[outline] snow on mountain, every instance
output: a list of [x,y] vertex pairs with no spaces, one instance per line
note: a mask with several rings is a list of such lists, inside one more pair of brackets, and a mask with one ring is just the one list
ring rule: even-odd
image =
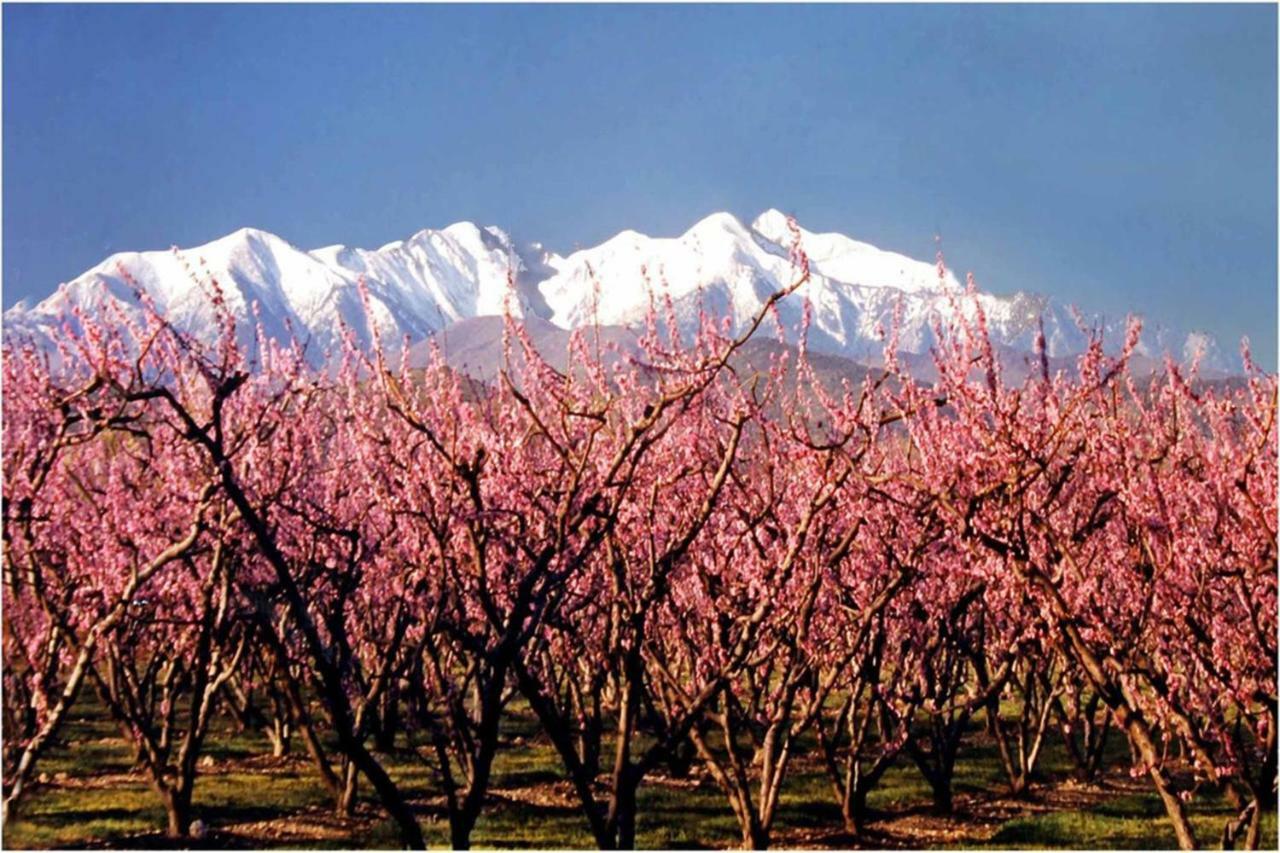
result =
[[[165,318],[207,340],[217,334],[213,299],[216,288],[241,322],[239,328],[245,343],[251,343],[253,305],[267,334],[284,341],[294,334],[318,355],[338,343],[344,323],[366,344],[370,328],[357,288],[361,277],[367,283],[371,316],[386,340],[420,339],[459,320],[483,314],[502,314],[508,288],[507,272],[516,253],[509,237],[497,228],[481,229],[470,223],[459,223],[437,231],[427,230],[374,251],[332,245],[309,253],[268,232],[246,228],[193,249],[115,254],[59,289],[35,307],[15,306],[4,314],[5,335],[26,334],[40,338],[75,306],[89,315],[102,315],[109,300],[131,315],[141,311],[133,292],[135,285],[147,292]],[[519,315],[526,306],[519,285],[511,309]]]
[[[802,244],[810,260],[812,270],[827,278],[857,286],[890,287],[909,293],[933,291],[940,287],[936,264],[916,260],[857,241],[838,233],[814,233],[800,227],[799,232]],[[786,215],[775,209],[770,209],[759,216],[751,225],[753,231],[776,245],[789,246],[792,239],[788,229]],[[948,271],[944,283],[947,287],[958,288],[959,283],[952,272]]]
[[[502,229],[461,222],[369,250],[336,245],[305,252],[272,233],[247,228],[193,249],[116,254],[64,285],[38,305],[17,304],[4,313],[4,336],[42,340],[74,308],[101,316],[111,302],[127,313],[140,311],[129,280],[147,292],[167,319],[207,340],[216,334],[213,304],[214,280],[237,317],[244,342],[251,345],[253,305],[268,335],[284,340],[295,334],[319,358],[338,343],[344,324],[367,344],[371,329],[358,293],[358,281],[366,282],[373,321],[387,343],[394,345],[407,336],[413,344],[472,318],[500,316],[507,310],[566,329],[592,323],[623,327],[643,322],[652,300],[672,299],[679,324],[692,329],[702,309],[740,324],[755,314],[770,294],[794,280],[788,252],[792,237],[784,213],[769,209],[747,226],[726,212],[709,215],[676,238],[656,238],[627,230],[599,245],[561,257],[536,243],[518,244]],[[866,362],[881,355],[881,330],[889,328],[897,302],[902,301],[901,347],[909,353],[925,353],[933,341],[933,320],[951,316],[961,284],[949,271],[940,279],[936,266],[833,233],[799,231],[802,244],[811,261],[811,280],[779,306],[783,322],[792,330],[800,323],[805,298],[812,302],[811,348]],[[980,295],[995,343],[1009,351],[1029,352],[1042,319],[1050,356],[1063,357],[1081,351],[1086,340],[1069,309],[1045,297],[1021,291],[1010,296]],[[1144,335],[1140,353],[1154,359],[1169,351],[1179,359],[1203,348],[1206,367],[1222,368],[1225,362],[1208,336],[1155,328]],[[1123,337],[1122,322],[1106,327],[1106,339],[1117,345]]]

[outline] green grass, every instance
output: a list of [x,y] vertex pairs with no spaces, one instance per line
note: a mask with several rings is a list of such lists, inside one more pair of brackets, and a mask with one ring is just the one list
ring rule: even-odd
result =
[[[1160,807],[1154,796],[1148,802],[1145,798],[1131,814],[1117,809],[1061,812],[1028,818],[1015,818],[1004,824],[991,840],[990,847],[1041,847],[1086,849],[1103,848],[1126,849],[1172,849],[1177,847],[1175,836],[1162,814],[1152,814],[1151,806]],[[1230,815],[1226,812],[1218,810],[1219,814],[1204,814],[1193,817],[1193,825],[1200,843],[1206,846],[1218,846],[1223,825]],[[1262,826],[1263,848],[1275,846],[1277,827],[1275,812],[1264,815]]]
[[[32,848],[153,844],[165,821],[158,797],[140,774],[128,776],[133,754],[100,710],[87,703],[80,718],[74,718],[39,768],[55,782],[35,788],[2,836],[5,847]],[[1156,794],[1131,785],[1082,809],[1046,810],[1042,797],[1071,770],[1064,750],[1052,739],[1042,761],[1040,786],[1031,798],[1038,810],[1013,808],[1007,820],[973,820],[974,831],[954,842],[930,836],[915,846],[949,846],[1067,848],[1165,848],[1175,841]],[[537,736],[533,719],[516,713],[507,724],[506,736],[524,740],[500,751],[495,763],[492,797],[475,830],[472,844],[478,848],[592,848],[592,839],[553,749]],[[250,822],[280,821],[306,812],[328,814],[328,796],[305,758],[261,767],[250,761],[269,752],[265,742],[254,733],[214,732],[206,752],[216,763],[198,778],[195,796],[198,815],[212,829]],[[650,781],[640,789],[637,840],[640,847],[688,849],[737,847],[741,836],[721,791],[706,779],[700,784],[677,787]],[[811,759],[812,740],[798,744],[797,759],[784,790],[774,832],[780,846],[826,836],[828,844],[841,845],[839,813],[826,778]],[[960,814],[954,823],[964,824],[969,803],[986,803],[1002,791],[1003,777],[995,750],[976,721],[956,768],[955,789]],[[882,817],[928,820],[929,790],[918,771],[905,759],[889,770],[867,804]],[[288,840],[274,846],[397,848],[395,826],[379,816],[367,785],[363,787],[365,817],[331,838]],[[409,798],[425,803],[439,796],[430,770],[410,752],[380,757]],[[1201,797],[1192,810],[1201,842],[1215,845],[1231,810],[1219,799]],[[420,811],[423,832],[432,846],[448,847],[448,825],[441,808],[423,804]],[[1124,767],[1128,750],[1118,734],[1109,748],[1109,759]],[[1264,847],[1276,845],[1275,813],[1264,816]],[[897,829],[894,843],[913,844],[910,830]],[[89,788],[82,785],[106,774],[115,775]],[[872,833],[893,822],[871,824]],[[210,840],[221,845],[230,840],[223,836]]]

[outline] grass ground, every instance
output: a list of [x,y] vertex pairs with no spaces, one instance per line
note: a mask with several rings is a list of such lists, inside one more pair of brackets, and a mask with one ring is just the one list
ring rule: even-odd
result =
[[[947,817],[931,813],[927,785],[907,761],[889,771],[868,803],[877,813],[860,842],[838,831],[839,815],[820,767],[801,755],[794,764],[775,829],[775,847],[1170,848],[1175,842],[1159,801],[1144,783],[1117,772],[1088,787],[1071,781],[1065,755],[1054,745],[1042,759],[1042,780],[1029,797],[1015,800],[1002,794],[1002,775],[993,749],[978,730],[957,764],[955,813]],[[211,829],[204,845],[213,848],[395,848],[397,835],[371,800],[363,802],[355,818],[336,818],[304,755],[272,759],[264,741],[253,733],[212,737],[195,791],[199,817]],[[66,728],[63,741],[40,765],[44,778],[2,835],[7,848],[88,847],[163,847],[164,813],[143,775],[131,772],[132,754],[110,723],[89,709]],[[531,721],[517,714],[509,726],[510,745],[499,754],[490,801],[476,829],[472,844],[485,848],[591,848],[592,842],[552,747],[538,738]],[[695,773],[687,780],[654,775],[641,790],[638,845],[648,848],[724,848],[738,845],[738,827],[715,784]],[[419,810],[429,843],[447,847],[447,819],[428,770],[409,753],[382,757]],[[1222,800],[1198,798],[1192,812],[1202,841],[1214,844],[1231,812]],[[1276,820],[1273,812],[1264,819],[1264,847],[1276,847]],[[1117,767],[1128,755],[1116,737]]]

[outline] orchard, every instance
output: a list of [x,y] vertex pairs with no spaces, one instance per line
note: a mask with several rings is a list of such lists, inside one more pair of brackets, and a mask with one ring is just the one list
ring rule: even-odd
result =
[[[492,806],[496,762],[512,745],[507,726],[517,712],[533,720],[589,840],[602,849],[633,848],[654,776],[695,775],[733,817],[743,848],[767,848],[785,829],[780,808],[798,763],[821,769],[836,829],[856,844],[872,816],[868,801],[890,768],[908,767],[926,783],[932,812],[954,809],[956,772],[979,736],[994,746],[1007,795],[1025,798],[1049,783],[1038,765],[1048,749],[1064,749],[1083,783],[1118,770],[1150,787],[1179,846],[1271,846],[1277,783],[1277,380],[1245,359],[1248,375],[1226,383],[1201,380],[1194,364],[1136,372],[1137,320],[1118,352],[1096,337],[1070,368],[1052,367],[1041,335],[1026,379],[1007,380],[971,283],[936,327],[929,381],[913,378],[888,327],[881,368],[834,384],[817,376],[805,347],[805,328],[781,328],[777,302],[802,297],[808,264],[797,242],[794,285],[768,299],[745,329],[704,314],[696,329],[682,328],[658,295],[633,350],[605,344],[587,328],[572,333],[568,370],[553,369],[512,315],[505,320],[506,370],[483,384],[452,368],[438,349],[416,366],[370,328],[323,358],[258,331],[249,347],[215,280],[205,283],[224,330],[216,342],[193,340],[145,305],[144,318],[69,316],[56,353],[4,343],[4,816],[7,829],[41,798],[41,765],[88,701],[104,711],[163,809],[166,835],[179,845],[202,832],[202,759],[229,728],[252,729],[265,755],[301,754],[338,817],[374,803],[406,848],[425,847],[424,806],[386,756],[420,764],[448,845],[466,850]],[[742,354],[750,340],[776,335],[793,345],[749,366]],[[1231,803],[1210,834],[1193,817],[1209,797]],[[1118,769],[1107,739],[1127,745]]]

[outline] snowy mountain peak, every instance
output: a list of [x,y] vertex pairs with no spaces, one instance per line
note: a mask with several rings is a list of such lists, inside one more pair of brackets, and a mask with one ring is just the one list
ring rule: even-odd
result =
[[790,243],[790,235],[788,227],[788,215],[775,208],[770,208],[759,215],[751,224],[752,229],[773,242],[783,244]]
[[[257,304],[267,334],[286,339],[291,328],[319,358],[337,343],[344,325],[366,343],[374,325],[389,343],[421,340],[457,322],[514,311],[567,329],[593,322],[625,326],[642,322],[654,296],[670,295],[680,323],[695,326],[700,311],[729,316],[740,323],[753,316],[769,295],[794,280],[788,252],[793,238],[785,212],[769,208],[747,225],[727,211],[706,216],[677,237],[653,237],[627,229],[598,245],[561,256],[539,243],[517,243],[503,228],[460,221],[369,250],[336,244],[306,252],[271,232],[247,227],[192,249],[118,253],[90,269],[35,306],[19,303],[4,313],[4,334],[43,341],[71,307],[98,314],[112,301],[126,312],[139,312],[132,286],[142,287],[171,321],[207,339],[216,333],[210,280],[216,280],[228,306],[246,321],[240,325],[247,345],[252,345],[251,305]],[[899,299],[903,308],[902,347],[911,352],[924,353],[932,342],[932,322],[954,310],[948,292],[961,286],[950,270],[940,279],[934,263],[883,250],[839,233],[800,229],[799,234],[811,266],[811,280],[778,307],[785,324],[797,325],[806,299],[813,305],[810,347],[861,360],[878,358],[881,347],[880,330],[888,326]],[[996,343],[1016,351],[1030,351],[1039,317],[1043,317],[1050,355],[1063,356],[1080,351],[1086,340],[1066,308],[1046,298],[1020,292],[1008,297],[980,296]],[[1222,363],[1217,347],[1207,336],[1158,330],[1145,336],[1139,352],[1155,358],[1168,351],[1181,358],[1203,349],[1206,367]],[[366,282],[374,324],[370,324],[357,292],[360,280]],[[1124,335],[1113,330],[1107,337],[1117,343]]]
[[732,213],[720,212],[706,216],[687,230],[684,237],[721,234],[729,234],[735,237],[744,238],[748,236],[747,228]]

